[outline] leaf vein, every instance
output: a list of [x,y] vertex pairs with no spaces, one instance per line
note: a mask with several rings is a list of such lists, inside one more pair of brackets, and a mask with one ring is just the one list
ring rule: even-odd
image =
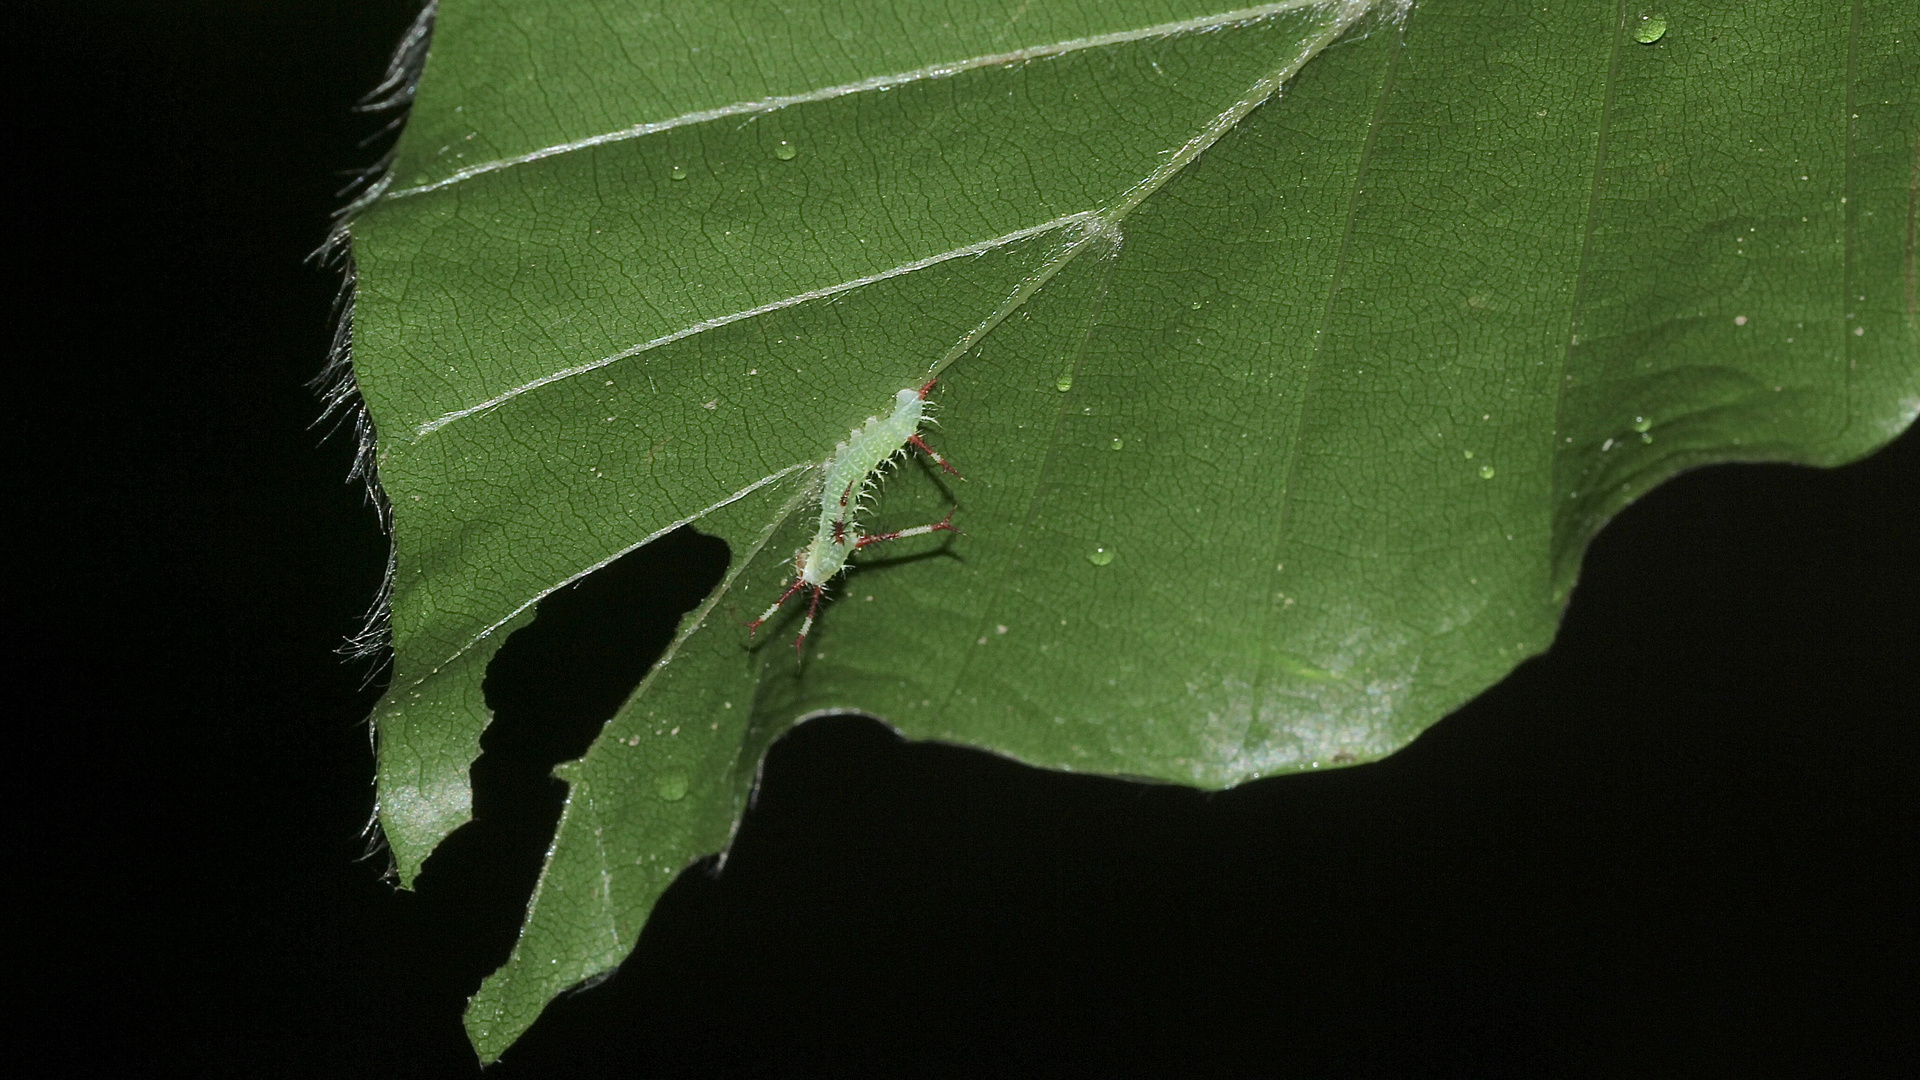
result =
[[1098,48],[1259,22],[1283,13],[1325,4],[1328,0],[1282,0],[1272,3],[1147,27],[1096,35],[1000,53],[977,56],[795,94],[770,96],[693,112],[557,144],[515,156],[469,166],[438,181],[392,191],[385,198],[403,198],[446,188],[474,177],[577,150],[633,139],[672,129],[737,116],[756,116],[793,106],[830,100],[854,94],[886,90],[922,81],[944,78],[982,68],[1013,65]]
[[[1273,546],[1265,563],[1276,568],[1267,572],[1269,594],[1276,592],[1289,528],[1314,384],[1334,318],[1337,299],[1345,273],[1360,201],[1365,189],[1368,168],[1376,147],[1380,128],[1391,97],[1402,50],[1398,42],[1389,54],[1377,99],[1369,117],[1367,134],[1357,159],[1340,241],[1329,282],[1322,324],[1317,328],[1296,413],[1294,432],[1286,463],[1286,473],[1277,501]],[[1256,707],[1269,676],[1270,650],[1262,649],[1258,654],[1252,697]],[[1250,713],[1247,729],[1243,732],[1239,755],[1245,758],[1259,718],[1258,712]],[[1268,610],[1262,622],[1270,628],[1278,613]],[[1261,634],[1262,642],[1274,640],[1271,628]]]
[[489,411],[523,394],[562,380],[597,370],[614,363],[694,335],[807,302],[835,297],[853,290],[959,258],[976,256],[1092,218],[1092,211],[1062,216],[1036,225],[929,256],[871,274],[785,297],[759,306],[703,320],[633,346],[606,357],[546,374],[474,405],[449,412],[415,427],[415,437],[427,436],[456,421]]
[[[1615,31],[1596,138],[1593,178],[1589,193],[1588,213],[1583,228],[1579,259],[1575,269],[1572,300],[1569,306],[1569,326],[1563,342],[1555,410],[1554,436],[1566,425],[1565,414],[1567,399],[1568,372],[1572,362],[1572,350],[1578,339],[1581,315],[1586,297],[1593,243],[1597,228],[1603,190],[1608,139],[1612,116],[1616,84],[1626,33],[1627,12],[1623,2],[1617,5]],[[1553,489],[1554,505],[1559,506],[1560,493],[1557,484]]]
[[528,599],[506,615],[489,625],[412,684],[419,686],[501,627],[547,596],[611,564],[626,555],[676,529],[701,519],[799,471],[814,468],[818,463],[809,461],[794,464],[766,476],[691,515],[667,524],[639,540],[545,589]]

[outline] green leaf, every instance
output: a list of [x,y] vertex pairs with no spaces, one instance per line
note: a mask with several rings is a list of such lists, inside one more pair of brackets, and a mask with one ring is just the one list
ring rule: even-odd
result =
[[[518,947],[471,1003],[468,1029],[483,1059],[497,1057],[556,994],[621,962],[661,892],[690,861],[726,848],[768,744],[805,715],[859,709],[915,737],[979,746],[1041,766],[1214,785],[1383,757],[1549,643],[1589,538],[1622,505],[1678,470],[1725,459],[1845,462],[1881,446],[1920,411],[1920,340],[1913,263],[1920,107],[1907,4],[1761,0],[1669,6],[1661,34],[1621,3],[1280,3],[1230,12],[1180,0],[906,6],[897,0],[664,5],[452,0],[443,7],[391,188],[355,220],[354,375],[378,429],[378,477],[394,508],[393,687],[378,709],[380,817],[404,883],[469,812],[468,769],[489,716],[478,686],[489,658],[541,597],[682,524],[726,540],[727,575],[583,759],[560,767],[571,794]],[[967,480],[908,464],[890,474],[862,525],[891,530],[954,516],[965,536],[906,540],[840,581],[799,659],[794,608],[751,641],[743,625],[777,596],[818,514],[817,467],[851,429],[933,374],[939,426],[927,434]]]

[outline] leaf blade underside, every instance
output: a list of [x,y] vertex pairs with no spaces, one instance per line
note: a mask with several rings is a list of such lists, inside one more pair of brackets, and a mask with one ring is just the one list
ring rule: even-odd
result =
[[[1164,2],[1051,10],[1037,29],[998,9],[969,26],[884,29],[879,6],[846,2],[756,35],[689,9],[662,27],[623,23],[625,8],[488,1],[445,8],[396,173],[403,186],[356,220],[355,375],[380,430],[379,476],[395,510],[394,686],[379,708],[381,815],[404,881],[469,811],[466,774],[488,716],[478,688],[486,660],[542,595],[686,521],[729,542],[729,574],[584,758],[562,767],[570,799],[515,957],[475,996],[468,1028],[484,1059],[499,1055],[555,994],[618,964],[675,874],[728,842],[766,746],[799,716],[848,708],[880,716],[907,735],[981,746],[1039,765],[1214,785],[1386,755],[1550,642],[1588,537],[1628,500],[1683,467],[1733,458],[1844,462],[1896,435],[1920,404],[1909,274],[1915,106],[1884,90],[1914,76],[1890,5],[1708,4],[1641,46],[1621,5],[1289,5],[1216,13]],[[774,596],[808,530],[808,466],[929,370],[940,373],[938,445],[969,477],[950,486],[909,465],[889,478],[868,520],[888,529],[939,519],[957,498],[964,539],[931,539],[843,580],[799,666],[776,621],[750,651],[741,626]],[[616,25],[570,53],[582,11]]]

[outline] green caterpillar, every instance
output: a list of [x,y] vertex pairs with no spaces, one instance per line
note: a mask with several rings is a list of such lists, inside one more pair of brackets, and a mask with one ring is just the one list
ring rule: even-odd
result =
[[837,446],[823,469],[818,523],[812,543],[794,553],[794,575],[779,598],[757,619],[748,625],[750,634],[774,616],[787,600],[802,589],[812,590],[807,612],[794,646],[800,654],[822,603],[826,583],[845,570],[850,555],[872,544],[942,531],[959,532],[951,523],[952,511],[940,522],[888,533],[861,535],[856,521],[864,496],[872,489],[883,467],[910,447],[918,450],[943,469],[957,476],[958,472],[920,437],[919,429],[926,418],[926,397],[938,380],[931,380],[917,389],[902,389],[895,395],[895,407],[890,415],[870,417]]

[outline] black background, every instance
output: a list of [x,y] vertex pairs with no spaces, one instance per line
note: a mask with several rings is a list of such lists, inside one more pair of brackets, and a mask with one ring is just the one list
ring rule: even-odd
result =
[[[972,751],[904,744],[870,721],[816,722],[779,743],[724,875],[690,872],[667,894],[630,961],[608,984],[561,1001],[495,1071],[501,1076],[1161,1074],[1349,1076],[1918,1075],[1920,672],[1920,443],[1912,434],[1850,468],[1720,467],[1681,477],[1628,510],[1596,540],[1557,645],[1386,763],[1206,793],[1038,773]],[[712,571],[712,544],[682,535],[556,600],[504,651],[487,684],[500,715],[476,771],[478,819],[430,863],[416,894],[395,893],[361,838],[371,804],[365,672],[334,655],[379,583],[385,544],[347,473],[351,440],[311,428],[337,276],[302,260],[323,238],[345,171],[373,160],[379,119],[350,113],[413,13],[398,0],[47,8],[14,21],[12,296],[8,494],[22,548],[13,632],[12,949],[43,1074],[428,1077],[476,1073],[458,1021],[465,995],[505,956],[558,804],[547,767],[580,751]]]

